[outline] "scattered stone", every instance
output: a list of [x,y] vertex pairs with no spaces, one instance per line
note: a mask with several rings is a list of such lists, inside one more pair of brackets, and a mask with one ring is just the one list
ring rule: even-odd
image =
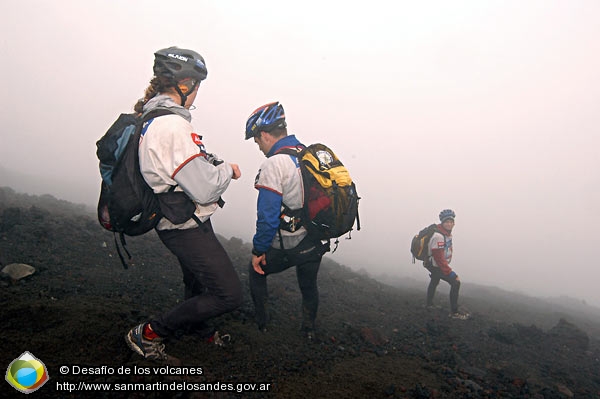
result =
[[514,379],[512,383],[514,386],[519,388],[523,387],[526,383],[527,382],[523,379],[518,377]]
[[479,368],[470,366],[466,366],[460,370],[470,376],[481,379],[484,378],[487,372],[486,371]]
[[569,398],[573,398],[574,396],[573,392],[568,388],[565,386],[561,384],[556,384],[556,387],[558,391]]
[[14,263],[6,266],[2,269],[2,273],[3,273],[10,277],[12,280],[17,281],[35,273],[36,269],[32,266],[26,264],[18,263]]
[[464,380],[463,383],[464,386],[469,389],[473,392],[478,392],[483,390],[483,389],[480,385],[475,382],[471,380]]
[[413,397],[416,399],[429,399],[431,395],[431,394],[430,390],[426,387],[419,383],[415,386],[413,393]]
[[383,349],[377,349],[375,352],[376,355],[380,357],[384,356],[388,354],[388,351]]
[[376,346],[380,346],[386,344],[388,340],[380,331],[367,327],[363,327],[360,331],[361,338],[368,343]]

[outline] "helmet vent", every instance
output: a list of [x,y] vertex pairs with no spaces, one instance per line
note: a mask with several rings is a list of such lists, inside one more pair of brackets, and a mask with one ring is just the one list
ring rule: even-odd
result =
[[172,62],[167,62],[165,63],[169,66],[168,67],[174,70],[179,71],[183,68],[182,67],[180,64]]

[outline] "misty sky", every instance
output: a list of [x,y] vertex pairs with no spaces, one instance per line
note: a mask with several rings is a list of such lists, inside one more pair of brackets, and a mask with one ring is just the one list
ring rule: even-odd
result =
[[250,241],[254,230],[256,193],[252,183],[263,157],[253,142],[243,140],[245,120],[252,110],[265,103],[279,99],[285,107],[289,130],[305,143],[322,142],[333,148],[348,167],[361,195],[360,212],[362,227],[330,257],[355,269],[426,280],[426,270],[412,263],[408,248],[412,234],[436,220],[440,209],[451,208],[457,212],[452,266],[465,284],[476,282],[536,295],[569,295],[600,306],[599,267],[594,244],[600,199],[599,147],[600,143],[600,1],[390,1],[348,2],[305,1],[285,6],[279,1],[115,1],[4,1],[0,22],[0,74],[4,93],[1,100],[0,167],[40,179],[44,184],[27,189],[33,193],[49,193],[67,200],[95,205],[100,181],[94,144],[121,112],[130,112],[152,77],[153,51],[174,45],[194,49],[205,57],[209,71],[196,99],[193,123],[209,151],[241,166],[243,178],[232,182],[224,198],[228,204],[213,217],[216,232]]

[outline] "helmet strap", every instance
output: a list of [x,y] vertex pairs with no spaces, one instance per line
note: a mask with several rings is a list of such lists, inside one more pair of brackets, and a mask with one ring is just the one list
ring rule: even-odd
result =
[[178,85],[174,85],[175,89],[179,95],[181,99],[181,106],[185,106],[186,101],[187,99],[187,95],[184,94],[181,90]]
[[[176,90],[180,96],[182,101],[181,105],[184,106],[186,102],[189,95],[190,94],[184,94],[178,84],[176,84],[175,87]],[[194,83],[190,89],[185,92],[187,93],[193,93],[199,85],[199,81],[194,80]]]

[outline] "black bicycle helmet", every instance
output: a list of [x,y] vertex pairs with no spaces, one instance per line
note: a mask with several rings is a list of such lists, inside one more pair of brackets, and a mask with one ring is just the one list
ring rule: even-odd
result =
[[201,55],[194,51],[186,49],[181,49],[177,47],[170,47],[155,52],[155,59],[153,69],[155,76],[163,76],[174,80],[174,82],[178,82],[184,79],[189,78],[193,79],[199,82],[207,78],[207,70],[205,60]]

